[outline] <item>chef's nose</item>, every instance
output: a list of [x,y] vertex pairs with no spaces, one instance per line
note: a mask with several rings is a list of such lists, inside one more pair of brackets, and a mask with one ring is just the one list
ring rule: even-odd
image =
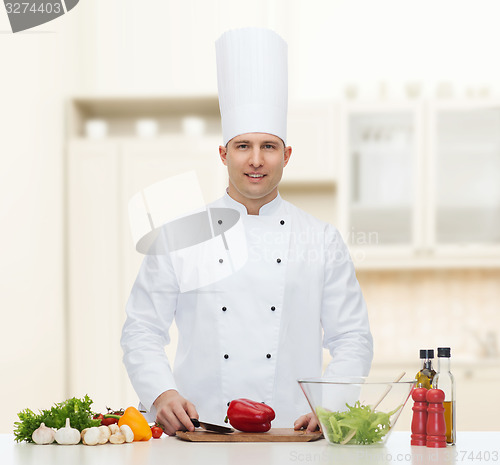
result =
[[263,155],[261,151],[260,147],[255,147],[251,152],[251,154],[249,162],[253,167],[257,168],[263,165]]

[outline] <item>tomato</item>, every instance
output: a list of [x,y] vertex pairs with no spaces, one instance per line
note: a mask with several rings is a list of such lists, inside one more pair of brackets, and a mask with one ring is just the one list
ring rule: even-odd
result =
[[160,438],[162,435],[164,431],[163,431],[162,427],[157,424],[153,425],[155,426],[151,426],[152,433],[152,437],[155,438]]
[[108,418],[103,418],[101,421],[101,425],[108,426],[112,424],[114,424],[118,423],[119,419],[111,417],[106,417]]

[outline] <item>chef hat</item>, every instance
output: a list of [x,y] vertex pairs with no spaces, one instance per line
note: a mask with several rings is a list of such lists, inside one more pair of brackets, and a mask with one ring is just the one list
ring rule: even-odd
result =
[[224,32],[216,42],[216,52],[219,102],[222,121],[222,128],[224,145],[237,135],[254,132],[267,133],[279,136],[286,144],[288,94],[287,57],[287,44],[278,34],[271,30],[258,28],[245,28]]

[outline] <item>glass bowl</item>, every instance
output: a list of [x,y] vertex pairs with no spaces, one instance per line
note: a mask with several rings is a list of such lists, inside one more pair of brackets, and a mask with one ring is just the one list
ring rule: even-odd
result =
[[414,381],[391,382],[371,380],[365,377],[341,377],[337,378],[312,378],[298,380],[300,386],[305,395],[312,410],[318,418],[324,436],[330,444],[339,445],[380,445],[386,442],[409,397],[414,385]]

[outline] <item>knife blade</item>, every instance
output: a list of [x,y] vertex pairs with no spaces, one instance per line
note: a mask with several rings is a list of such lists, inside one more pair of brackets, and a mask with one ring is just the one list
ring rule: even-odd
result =
[[219,433],[223,433],[225,434],[234,432],[234,429],[232,428],[219,425],[202,422],[196,419],[192,418],[190,418],[190,419],[194,426],[198,428],[200,427],[205,430]]

